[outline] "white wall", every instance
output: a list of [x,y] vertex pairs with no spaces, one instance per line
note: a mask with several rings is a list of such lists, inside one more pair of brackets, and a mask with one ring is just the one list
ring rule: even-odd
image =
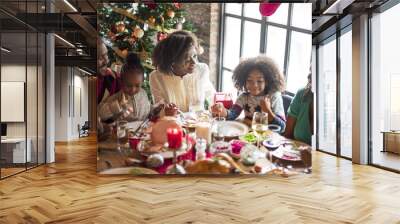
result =
[[[25,67],[25,64],[3,64],[1,67],[1,81],[14,81],[25,82],[27,94],[26,99],[26,108],[22,108],[27,112],[27,120],[24,122],[7,122],[7,138],[25,138],[25,134],[29,140],[30,138],[31,147],[33,162],[36,162],[36,153],[39,152],[39,164],[44,162],[44,142],[44,133],[45,135],[44,127],[45,123],[43,109],[44,111],[44,87],[42,69],[40,65],[36,71],[36,66],[29,66]],[[1,110],[8,110],[8,108],[1,108]],[[27,82],[25,79],[27,76]]]
[[55,107],[55,123],[56,127],[55,138],[56,141],[67,141],[79,138],[78,128],[78,124],[83,125],[85,121],[88,121],[88,78],[81,75],[85,75],[76,68],[68,67],[56,67],[56,76]]

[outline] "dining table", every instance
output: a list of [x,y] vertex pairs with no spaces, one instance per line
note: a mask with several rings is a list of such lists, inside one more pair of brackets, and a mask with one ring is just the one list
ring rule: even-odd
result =
[[[243,149],[256,150],[259,155],[250,165],[243,157],[243,151],[240,153],[224,152],[224,157],[230,157],[238,167],[230,173],[237,174],[265,174],[274,171],[279,171],[280,174],[285,173],[304,173],[311,172],[311,146],[296,140],[289,139],[273,131],[269,130],[264,134],[259,149],[254,142],[247,142],[243,140],[242,135],[252,133],[251,128],[247,126],[246,133],[242,133],[237,136],[227,136],[223,139],[227,142],[238,141],[244,143]],[[141,150],[132,148],[128,141],[120,141],[114,136],[98,142],[97,169],[100,174],[166,174],[168,167],[174,164],[174,158],[167,148],[163,155],[167,155],[163,159],[162,164],[156,167],[152,167],[148,165],[147,161],[151,153],[145,153]],[[194,125],[190,127],[186,126],[182,127],[188,132],[185,138],[185,148],[177,152],[176,163],[183,166],[189,162],[193,163],[196,162],[195,132]],[[221,157],[221,152],[214,152],[211,148],[209,143],[205,154],[205,159],[214,160]],[[267,147],[268,140],[278,142],[278,147],[271,149]],[[287,155],[286,151],[295,152],[296,156],[292,157]],[[238,119],[236,126],[242,126],[239,124],[246,124]]]

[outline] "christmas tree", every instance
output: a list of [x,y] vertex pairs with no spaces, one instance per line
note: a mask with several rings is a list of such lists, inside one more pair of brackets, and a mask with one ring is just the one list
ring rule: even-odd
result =
[[[182,7],[182,3],[104,3],[98,10],[98,27],[100,35],[109,49],[110,67],[117,72],[124,62],[124,60],[130,52],[138,53],[145,69],[146,80],[148,75],[154,68],[151,59],[151,55],[154,48],[157,43],[168,36],[168,34],[178,30],[185,30],[195,32],[192,23],[185,19],[187,13]],[[148,89],[148,82],[145,80],[145,88]]]

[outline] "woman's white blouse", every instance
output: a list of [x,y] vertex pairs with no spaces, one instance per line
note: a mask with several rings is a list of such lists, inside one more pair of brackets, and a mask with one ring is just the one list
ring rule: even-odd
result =
[[207,65],[203,63],[197,63],[193,73],[185,75],[183,78],[172,74],[165,74],[155,69],[150,75],[150,87],[154,103],[175,103],[179,109],[185,112],[189,111],[189,105],[203,105],[205,99],[207,99],[211,104],[215,90],[209,78],[209,69]]

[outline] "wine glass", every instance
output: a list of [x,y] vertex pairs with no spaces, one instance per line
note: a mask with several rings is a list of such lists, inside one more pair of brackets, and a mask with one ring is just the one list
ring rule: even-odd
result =
[[253,117],[252,124],[252,128],[255,133],[257,137],[257,147],[260,148],[260,138],[264,136],[266,133],[268,129],[268,114],[263,112],[254,112]]

